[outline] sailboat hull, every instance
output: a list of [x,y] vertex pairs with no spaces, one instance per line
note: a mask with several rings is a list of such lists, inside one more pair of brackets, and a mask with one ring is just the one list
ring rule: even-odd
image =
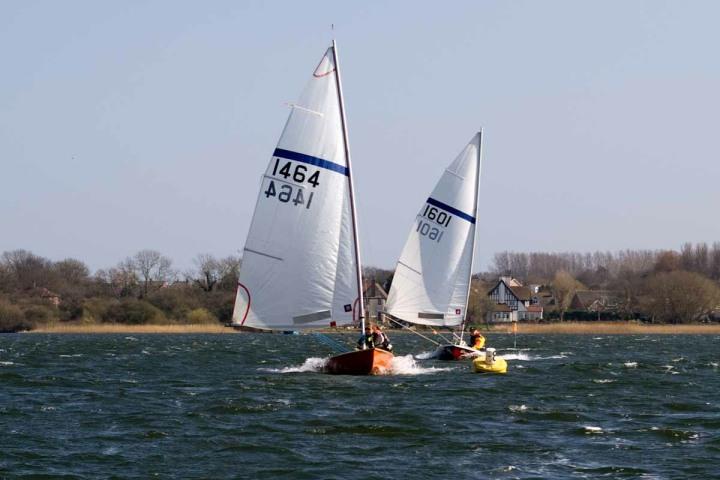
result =
[[441,345],[436,351],[434,357],[440,360],[447,360],[449,361],[460,360],[482,356],[484,357],[484,352],[467,346],[457,345]]
[[328,361],[325,368],[326,373],[334,374],[355,375],[375,375],[382,374],[390,370],[393,356],[392,353],[381,349],[373,348],[374,349],[360,350],[351,352],[331,357]]

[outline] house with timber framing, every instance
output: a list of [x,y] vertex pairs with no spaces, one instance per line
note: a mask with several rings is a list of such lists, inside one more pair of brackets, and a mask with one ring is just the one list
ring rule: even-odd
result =
[[492,311],[488,313],[487,322],[493,322],[536,321],[543,319],[543,308],[540,304],[538,294],[539,286],[535,285],[525,286],[517,280],[511,277],[501,277],[493,289],[488,292],[488,296],[494,301],[494,307]]

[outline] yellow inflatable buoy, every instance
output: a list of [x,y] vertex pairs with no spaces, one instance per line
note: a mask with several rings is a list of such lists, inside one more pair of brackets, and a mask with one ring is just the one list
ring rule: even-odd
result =
[[502,356],[497,356],[494,348],[487,348],[484,357],[479,357],[473,360],[473,368],[476,373],[492,373],[503,374],[507,373],[507,362]]

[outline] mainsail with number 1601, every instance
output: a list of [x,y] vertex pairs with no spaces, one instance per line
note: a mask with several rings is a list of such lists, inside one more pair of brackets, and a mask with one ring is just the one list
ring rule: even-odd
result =
[[478,132],[445,170],[437,184],[419,211],[397,264],[385,311],[393,317],[410,323],[436,327],[456,327],[462,325],[466,318],[475,246],[477,210],[481,164],[481,152],[482,132]]

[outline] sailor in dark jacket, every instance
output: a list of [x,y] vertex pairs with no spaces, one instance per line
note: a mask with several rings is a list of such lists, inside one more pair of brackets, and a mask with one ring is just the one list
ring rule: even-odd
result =
[[357,343],[357,349],[362,350],[371,349],[375,347],[374,338],[375,337],[370,326],[366,326],[364,333],[359,339]]

